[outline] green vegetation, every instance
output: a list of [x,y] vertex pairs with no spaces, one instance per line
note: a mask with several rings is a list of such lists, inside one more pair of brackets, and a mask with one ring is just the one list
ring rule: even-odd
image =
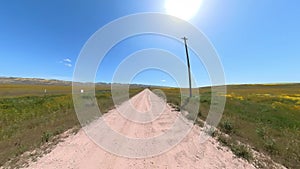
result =
[[224,121],[220,124],[221,131],[226,132],[224,133],[229,134],[233,133],[233,129],[234,129],[233,125],[230,121],[226,120]]
[[[41,146],[42,143],[50,142],[53,137],[54,136],[74,127],[79,125],[76,114],[74,110],[71,92],[72,87],[70,86],[29,85],[8,85],[0,85],[0,155],[0,167],[8,160],[16,160],[16,157],[20,155],[24,152],[35,148]],[[106,112],[113,108],[113,102],[111,98],[110,87],[108,86],[96,86],[96,96],[101,112]],[[138,93],[143,89],[139,87],[130,87],[130,97]],[[46,93],[43,91],[47,89]]]
[[220,134],[217,138],[220,143],[230,148],[234,154],[238,157],[240,157],[246,159],[248,161],[252,160],[253,159],[253,155],[249,147],[246,146],[237,142],[237,141],[232,139],[231,137]]
[[[269,155],[273,160],[282,164],[289,168],[300,168],[300,84],[287,84],[285,85],[239,85],[227,87],[226,103],[224,113],[218,128],[229,136],[217,134],[214,130],[208,131],[212,135],[217,137],[219,141],[230,148],[237,156],[242,157],[248,160],[252,160],[252,155],[247,146],[242,143],[249,145],[258,151]],[[79,125],[74,109],[71,93],[71,86],[37,85],[10,85],[2,84],[0,90],[0,166],[10,159],[14,159],[25,151],[34,149],[42,144],[50,141],[54,136],[71,128]],[[177,109],[182,109],[189,110],[190,108],[187,103],[187,94],[183,94],[181,106],[181,99],[180,90],[175,88],[160,88],[166,96],[167,101],[173,105]],[[199,88],[200,98],[192,98],[188,102],[200,102],[198,118],[205,120],[208,114],[211,98],[211,88]],[[96,96],[101,112],[106,112],[113,108],[113,103],[111,97],[110,86],[96,86]],[[144,89],[140,87],[130,87],[130,97]],[[188,118],[192,119],[196,116],[189,113]],[[197,124],[201,125],[201,121],[196,121]]]
[[72,106],[72,100],[70,95],[53,95],[49,96],[26,96],[11,98],[0,98],[0,150],[1,148],[0,157],[0,163],[1,165],[8,160],[19,155],[25,151],[35,148],[44,142],[48,142],[53,135],[52,133],[59,133],[73,127],[78,124],[77,119]]
[[[244,147],[237,146],[231,143],[236,140],[249,145],[255,149],[268,155],[275,161],[289,168],[300,168],[300,84],[279,84],[277,85],[236,85],[227,87],[226,104],[222,119],[218,127],[222,131],[230,136],[231,140],[227,140],[224,138],[219,138],[220,142],[225,142],[237,156],[247,157],[245,159],[251,159]],[[200,105],[198,118],[205,120],[209,112],[211,97],[211,88],[199,88],[200,96]],[[175,107],[180,107],[180,90],[173,88],[162,88],[162,89],[167,97],[167,101],[175,105]]]

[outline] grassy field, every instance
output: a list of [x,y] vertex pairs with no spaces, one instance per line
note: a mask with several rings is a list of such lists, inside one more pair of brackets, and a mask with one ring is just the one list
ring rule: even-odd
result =
[[[24,152],[40,146],[44,143],[49,141],[52,137],[65,131],[75,126],[79,126],[76,114],[74,110],[71,92],[72,88],[71,86],[28,85],[10,85],[4,84],[0,86],[0,162],[0,166],[10,159],[14,159]],[[96,96],[101,112],[106,112],[112,108],[113,108],[113,102],[111,98],[110,86],[96,86]],[[130,90],[130,96],[132,96],[144,89],[137,87],[132,87]],[[47,91],[45,94],[45,88]]]
[[[280,163],[289,168],[300,168],[300,84],[287,84],[283,85],[236,85],[227,87],[226,104],[224,113],[218,128],[225,133],[230,135],[231,140],[220,135],[219,140],[225,144],[230,145],[232,150],[239,156],[241,156],[251,161],[252,155],[242,146],[237,146],[231,143],[236,140],[251,146],[256,150],[264,153],[270,156],[275,161]],[[200,96],[200,105],[199,116],[202,120],[206,119],[210,105],[210,98],[211,92],[210,88],[199,88]],[[166,95],[169,102],[179,106],[180,100],[179,89],[171,88],[162,88]]]
[[[267,154],[274,160],[284,165],[289,168],[300,168],[300,84],[288,84],[284,85],[243,85],[227,86],[227,98],[225,110],[221,121],[218,128],[222,131],[230,136],[230,139],[221,135],[217,139],[222,143],[228,145],[233,151],[237,155],[245,158],[251,160],[252,156],[245,147],[234,144],[236,140],[249,145],[258,151]],[[71,86],[37,85],[10,85],[2,84],[0,90],[0,166],[9,160],[17,157],[25,151],[34,149],[49,141],[53,136],[63,132],[79,124],[74,110],[71,92]],[[113,107],[110,90],[109,86],[96,86],[96,96],[101,112],[106,112]],[[210,99],[211,92],[210,88],[200,88],[200,103],[199,118],[205,121],[210,105]],[[179,89],[171,88],[160,88],[165,94],[169,103],[179,106],[181,97],[179,93]],[[144,89],[140,87],[132,87],[130,90],[130,97]],[[47,91],[45,95],[45,88]]]

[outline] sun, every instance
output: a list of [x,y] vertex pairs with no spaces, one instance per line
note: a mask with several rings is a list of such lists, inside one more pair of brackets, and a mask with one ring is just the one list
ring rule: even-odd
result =
[[197,13],[202,3],[202,0],[165,0],[165,5],[166,13],[170,15],[175,16],[184,20],[189,20],[193,18]]

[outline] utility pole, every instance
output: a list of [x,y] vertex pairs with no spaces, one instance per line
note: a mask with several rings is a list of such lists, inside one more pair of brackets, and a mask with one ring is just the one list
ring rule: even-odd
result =
[[187,59],[188,74],[189,78],[189,85],[190,99],[192,96],[192,92],[191,83],[191,79],[190,64],[188,51],[187,42],[188,39],[185,37],[181,38],[184,40],[186,53]]

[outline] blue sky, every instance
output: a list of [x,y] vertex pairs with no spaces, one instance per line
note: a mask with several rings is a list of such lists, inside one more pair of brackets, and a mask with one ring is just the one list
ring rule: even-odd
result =
[[[87,1],[79,0],[47,0],[43,1],[37,0],[9,0],[0,2],[0,76],[29,77],[51,78],[71,81],[76,60],[83,46],[90,36],[103,26],[120,17],[141,12],[165,12],[164,0],[106,0],[91,0]],[[294,0],[266,0],[262,1],[256,0],[204,0],[196,16],[189,21],[206,35],[216,49],[223,64],[226,77],[226,83],[230,84],[251,83],[267,83],[300,82],[300,9],[299,11],[300,1]],[[107,54],[98,71],[96,81],[110,82],[115,68],[125,57],[138,50],[155,47],[170,50],[176,45],[176,54],[184,61],[185,57],[184,48],[181,44],[156,36],[131,37],[117,45]],[[133,83],[142,83],[175,86],[174,79],[163,72],[155,70],[149,70],[139,74],[133,79]],[[191,53],[191,62],[192,70],[195,75],[198,86],[210,85],[209,78],[200,61]]]

